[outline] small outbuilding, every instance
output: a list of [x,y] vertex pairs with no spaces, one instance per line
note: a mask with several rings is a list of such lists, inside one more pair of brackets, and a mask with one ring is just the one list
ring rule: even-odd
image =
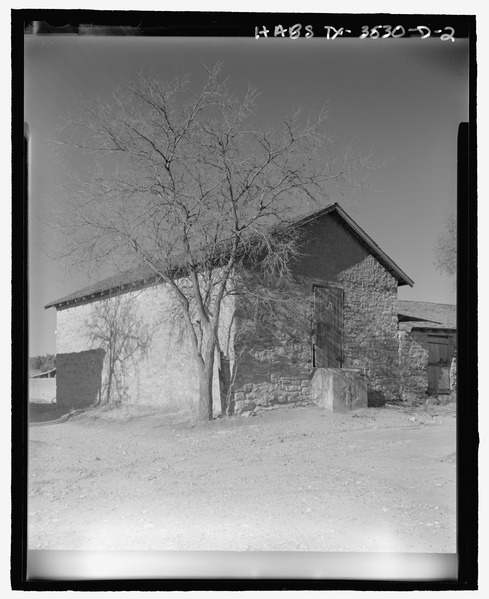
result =
[[456,305],[413,301],[399,301],[398,303],[400,372],[402,393],[404,399],[412,395],[419,397],[430,395],[448,394],[456,388],[456,354],[457,342]]

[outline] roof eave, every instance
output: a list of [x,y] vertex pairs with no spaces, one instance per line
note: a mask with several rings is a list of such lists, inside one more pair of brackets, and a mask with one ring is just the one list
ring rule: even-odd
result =
[[293,224],[296,226],[302,226],[320,218],[325,215],[336,211],[339,215],[365,244],[387,265],[387,269],[398,281],[399,286],[409,285],[410,287],[414,287],[414,282],[375,242],[339,205],[338,203],[334,203],[317,212],[302,219]]
[[[398,281],[398,286],[408,285],[413,288],[414,281],[403,272],[397,265],[374,241],[336,202],[315,213],[307,216],[295,222],[292,226],[303,226],[325,215],[336,211],[337,213],[363,242],[368,246],[371,252],[383,262],[385,267]],[[144,286],[148,281],[147,277],[140,281],[134,281],[127,285],[90,294],[90,293],[70,299],[61,298],[44,306],[44,309],[65,307],[71,304],[77,304],[89,301],[93,301],[100,297],[116,292],[122,291],[132,287],[139,287]]]
[[388,265],[388,269],[398,281],[399,286],[409,285],[410,287],[414,287],[414,281],[391,259],[359,225],[353,221],[345,211],[337,204],[334,204],[335,208],[338,213],[356,233],[381,259],[384,262]]
[[100,298],[110,295],[117,295],[117,294],[132,290],[136,290],[156,283],[157,277],[150,277],[146,276],[138,281],[132,281],[129,283],[94,292],[71,298],[67,295],[67,299],[62,298],[45,305],[43,309],[48,309],[52,307],[58,309],[62,307],[66,307],[72,304],[77,304],[95,301]]

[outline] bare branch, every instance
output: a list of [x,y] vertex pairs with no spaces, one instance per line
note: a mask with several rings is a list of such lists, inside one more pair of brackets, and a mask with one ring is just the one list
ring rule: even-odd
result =
[[[253,122],[259,91],[251,84],[241,97],[232,92],[230,81],[223,76],[223,64],[205,67],[205,80],[194,89],[186,77],[163,82],[139,72],[135,79],[114,92],[110,101],[91,100],[80,103],[78,113],[69,119],[59,134],[58,147],[80,158],[86,170],[74,180],[73,192],[66,199],[67,211],[59,220],[67,239],[64,256],[77,265],[112,264],[116,270],[141,269],[167,285],[176,300],[190,339],[204,390],[210,384],[223,300],[239,293],[236,276],[248,281],[245,271],[261,274],[262,283],[247,291],[253,302],[261,297],[270,314],[273,306],[291,307],[293,294],[284,290],[295,288],[290,265],[300,257],[300,238],[288,226],[294,218],[326,203],[333,188],[361,189],[367,176],[377,169],[373,151],[359,157],[351,144],[341,155],[332,136],[326,131],[327,113],[325,106],[315,115],[300,107],[282,120],[279,128],[259,127]],[[133,356],[134,335],[130,327],[110,350],[111,359],[120,361],[122,355]],[[94,339],[109,346],[115,340],[107,337],[107,319],[103,326],[92,322]],[[209,401],[202,390],[202,414]],[[277,316],[287,311],[274,309]]]

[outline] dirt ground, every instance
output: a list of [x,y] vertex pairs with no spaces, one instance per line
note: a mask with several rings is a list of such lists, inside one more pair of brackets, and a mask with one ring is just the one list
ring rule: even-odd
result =
[[28,549],[186,550],[456,552],[455,509],[455,437],[456,421],[454,404],[417,408],[371,408],[335,415],[314,406],[277,409],[247,417],[219,419],[193,427],[152,409],[91,410],[52,422],[62,414],[56,406],[33,404],[30,411],[29,446]]

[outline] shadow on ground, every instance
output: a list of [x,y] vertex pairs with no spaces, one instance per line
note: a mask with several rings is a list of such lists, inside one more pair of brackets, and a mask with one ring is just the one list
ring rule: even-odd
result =
[[47,422],[56,420],[70,412],[70,408],[57,405],[58,404],[46,403],[42,403],[30,402],[28,413],[29,423]]

